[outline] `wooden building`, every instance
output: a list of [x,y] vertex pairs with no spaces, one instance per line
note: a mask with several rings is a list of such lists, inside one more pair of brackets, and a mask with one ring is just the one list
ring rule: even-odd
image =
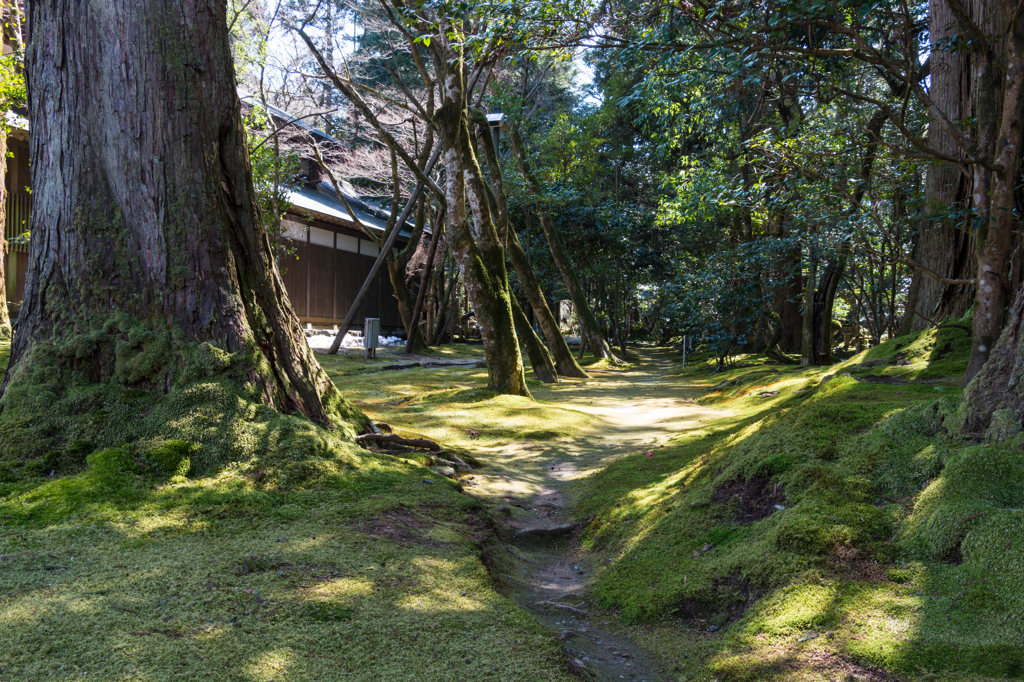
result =
[[27,120],[8,111],[7,122],[10,131],[7,138],[8,159],[5,179],[6,217],[4,230],[8,248],[5,266],[6,282],[2,283],[6,288],[6,295],[12,318],[16,317],[23,297],[25,285],[25,275],[28,265],[28,243],[20,237],[28,232],[31,197],[28,191],[29,181],[29,157]]
[[[378,246],[363,234],[328,182],[304,187],[288,196],[292,205],[285,217],[286,236],[295,250],[295,257],[285,257],[279,264],[292,305],[301,322],[314,326],[334,326],[342,322],[379,253]],[[396,298],[386,267],[381,267],[356,316],[354,325],[361,325],[366,317],[379,317],[382,330],[395,331],[403,329]],[[346,199],[361,223],[368,228],[380,233],[385,229],[384,221],[371,206],[345,188]],[[406,229],[399,238],[409,236]]]

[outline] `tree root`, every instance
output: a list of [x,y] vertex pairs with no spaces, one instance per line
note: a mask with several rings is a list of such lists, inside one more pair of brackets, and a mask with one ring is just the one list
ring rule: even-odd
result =
[[405,446],[438,452],[443,449],[438,443],[422,438],[405,438],[393,433],[373,433],[356,436],[356,443],[375,442],[383,442],[392,443]]

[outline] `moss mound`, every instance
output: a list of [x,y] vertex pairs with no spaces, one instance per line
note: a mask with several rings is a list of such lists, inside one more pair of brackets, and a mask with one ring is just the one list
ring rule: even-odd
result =
[[[334,416],[333,430],[319,427],[300,415],[284,415],[267,406],[252,378],[266,361],[252,347],[233,355],[208,343],[185,343],[171,333],[157,334],[116,315],[100,329],[74,336],[60,344],[41,342],[13,377],[0,404],[0,480],[83,471],[89,454],[113,447],[127,448],[142,467],[157,467],[169,475],[206,475],[234,462],[249,468],[260,468],[280,483],[318,476],[319,463],[351,452],[351,439],[366,417],[339,396],[330,407]],[[103,384],[90,381],[92,354],[102,343],[116,346],[114,380]]]
[[735,414],[677,438],[650,458],[638,452],[586,481],[580,498],[581,515],[596,517],[586,530],[585,544],[615,557],[595,580],[597,603],[651,634],[664,655],[686,669],[685,646],[668,638],[674,623],[702,632],[704,663],[722,680],[785,679],[797,660],[809,671],[821,662],[822,647],[836,662],[832,669],[889,670],[909,675],[933,671],[1019,677],[1024,670],[1024,534],[1020,509],[1024,506],[1024,462],[1018,421],[1003,418],[982,445],[958,433],[959,374],[969,356],[969,336],[954,328],[900,337],[831,368],[751,368],[756,358],[741,358],[739,367],[705,378],[707,366],[684,370],[709,386],[705,402],[723,405]]

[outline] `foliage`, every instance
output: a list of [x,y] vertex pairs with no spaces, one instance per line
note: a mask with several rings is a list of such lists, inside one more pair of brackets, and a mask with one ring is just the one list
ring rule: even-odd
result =
[[286,258],[294,256],[295,249],[284,236],[285,230],[282,219],[291,206],[290,193],[297,189],[300,164],[300,155],[297,149],[290,145],[281,146],[274,138],[275,121],[259,105],[253,105],[246,115],[246,127],[255,196],[260,212],[264,228],[271,240],[280,267],[285,267]]

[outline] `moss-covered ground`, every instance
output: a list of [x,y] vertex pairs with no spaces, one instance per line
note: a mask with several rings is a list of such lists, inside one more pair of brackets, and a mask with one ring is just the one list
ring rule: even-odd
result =
[[[376,455],[322,433],[298,417],[249,415],[252,424],[228,411],[221,414],[220,428],[232,429],[244,442],[238,465],[193,469],[191,460],[203,461],[203,430],[218,427],[209,402],[179,405],[177,432],[194,435],[194,442],[176,441],[100,449],[81,446],[84,465],[78,473],[9,476],[0,485],[0,679],[51,680],[447,680],[572,679],[557,643],[534,620],[497,592],[483,562],[482,546],[490,532],[480,503],[460,493],[456,484],[409,459]],[[217,394],[216,380],[204,390]]]
[[740,359],[739,366],[707,377],[713,366],[697,363],[679,377],[707,387],[702,403],[728,407],[734,414],[672,438],[652,459],[639,452],[612,465],[577,486],[579,515],[592,518],[582,543],[606,565],[591,588],[598,604],[616,613],[681,680],[1000,679],[1024,677],[1024,459],[1019,435],[1006,439],[958,433],[956,411],[960,376],[968,356],[967,335],[952,328],[895,339],[831,368],[770,367],[757,358]]
[[625,369],[592,364],[593,379],[529,387],[538,401],[492,394],[482,368],[381,370],[370,361],[317,356],[355,406],[404,435],[430,437],[487,464],[462,479],[469,497],[416,460],[376,455],[333,441],[304,455],[301,419],[290,423],[284,459],[259,450],[242,465],[184,472],[180,463],[202,455],[175,442],[90,453],[83,472],[0,482],[0,679],[224,679],[523,680],[572,679],[559,643],[498,591],[483,559],[491,519],[489,500],[525,499],[556,487],[572,515],[585,522],[575,551],[594,571],[586,586],[590,615],[633,640],[673,680],[986,680],[1024,677],[1024,461],[1020,436],[1012,427],[987,434],[959,434],[956,407],[969,339],[958,329],[945,329],[893,340],[829,368],[784,367],[750,356],[715,374],[699,357],[683,370],[674,351],[640,349]]
[[391,346],[377,348],[375,358],[366,360],[362,349],[342,348],[336,355],[331,356],[318,352],[316,356],[334,378],[356,374],[361,374],[382,371],[385,366],[432,360],[458,362],[463,361],[484,360],[483,345],[460,343],[430,348],[410,356],[404,353],[404,346]]

